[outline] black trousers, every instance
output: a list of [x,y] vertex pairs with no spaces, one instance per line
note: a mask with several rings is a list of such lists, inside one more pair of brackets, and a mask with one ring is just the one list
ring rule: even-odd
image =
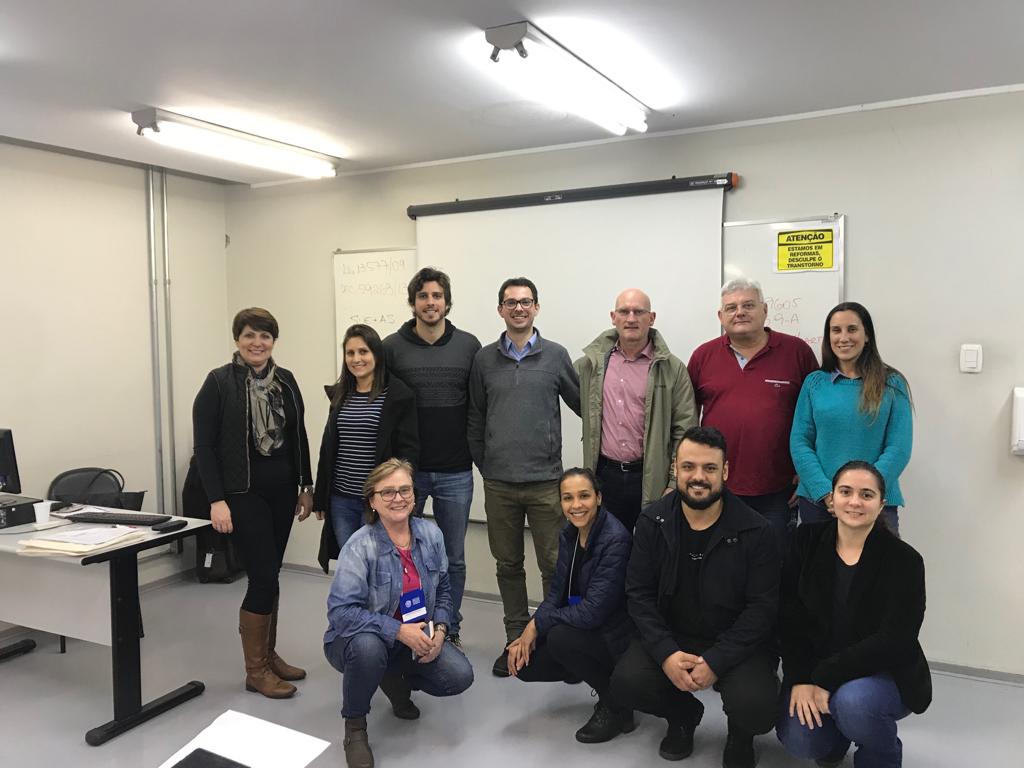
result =
[[641,510],[643,489],[643,466],[623,473],[620,463],[610,461],[600,456],[598,460],[596,475],[601,483],[602,503],[624,526],[631,536]]
[[[677,689],[664,673],[660,666],[647,652],[638,639],[634,639],[616,667],[611,680],[611,697],[626,707],[667,719],[670,724],[695,727],[700,711],[700,704],[692,693]],[[758,650],[735,667],[722,674],[713,687],[721,696],[723,709],[729,719],[729,728],[752,734],[763,734],[772,730],[777,710],[779,685],[776,673],[779,658],[768,650]]]
[[293,522],[298,493],[290,461],[276,457],[252,461],[252,485],[247,493],[229,495],[226,500],[230,509],[233,529],[232,538],[244,556],[248,582],[248,588],[241,608],[259,614],[270,614],[279,591],[279,573]]
[[540,638],[528,664],[518,673],[518,678],[526,682],[564,682],[569,679],[584,680],[602,699],[606,701],[611,674],[616,662],[599,631],[580,629],[566,625],[560,624],[552,628],[544,638]]

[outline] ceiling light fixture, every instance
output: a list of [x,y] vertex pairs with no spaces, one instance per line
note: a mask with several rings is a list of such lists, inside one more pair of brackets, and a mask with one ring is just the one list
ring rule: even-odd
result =
[[132,120],[138,127],[137,133],[158,143],[227,161],[266,169],[293,176],[312,178],[335,177],[338,158],[182,115],[155,108],[147,108],[131,113]]
[[[524,21],[485,29],[485,38],[492,45],[491,60],[502,65],[502,77],[526,98],[544,103],[554,108],[573,113],[598,125],[616,135],[624,135],[628,129],[646,133],[646,106],[614,82],[531,23]],[[517,56],[498,57],[503,50],[516,51]]]

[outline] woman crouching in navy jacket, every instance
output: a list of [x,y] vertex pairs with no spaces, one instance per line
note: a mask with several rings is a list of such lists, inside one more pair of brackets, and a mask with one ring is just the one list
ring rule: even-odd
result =
[[577,741],[585,743],[604,742],[636,728],[632,712],[615,706],[608,695],[609,681],[616,662],[629,644],[633,627],[626,610],[625,575],[631,548],[631,535],[618,520],[601,506],[601,496],[596,478],[590,469],[572,468],[562,474],[559,485],[562,510],[569,523],[561,532],[556,570],[550,591],[521,635],[507,647],[509,674],[529,682],[552,681],[577,682],[582,678],[599,696],[592,718],[575,734]]

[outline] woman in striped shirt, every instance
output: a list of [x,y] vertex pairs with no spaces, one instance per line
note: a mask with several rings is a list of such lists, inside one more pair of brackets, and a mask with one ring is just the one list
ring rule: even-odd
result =
[[313,503],[318,518],[325,519],[318,560],[326,573],[330,559],[335,559],[344,543],[363,523],[363,486],[372,469],[387,458],[398,457],[416,465],[419,457],[417,417],[413,392],[401,380],[388,374],[381,339],[369,325],[355,324],[347,330],[343,341],[344,363],[338,382],[324,388],[332,402],[322,440]]

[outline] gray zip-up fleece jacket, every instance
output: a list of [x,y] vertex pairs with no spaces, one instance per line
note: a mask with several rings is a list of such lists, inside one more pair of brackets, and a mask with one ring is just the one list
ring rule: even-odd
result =
[[473,459],[485,479],[516,483],[534,482],[557,479],[562,471],[562,442],[559,397],[579,416],[580,412],[579,381],[566,349],[555,342],[542,338],[537,328],[537,341],[530,353],[519,362],[505,353],[505,333],[497,341],[482,348],[475,356],[469,384],[468,440]]

